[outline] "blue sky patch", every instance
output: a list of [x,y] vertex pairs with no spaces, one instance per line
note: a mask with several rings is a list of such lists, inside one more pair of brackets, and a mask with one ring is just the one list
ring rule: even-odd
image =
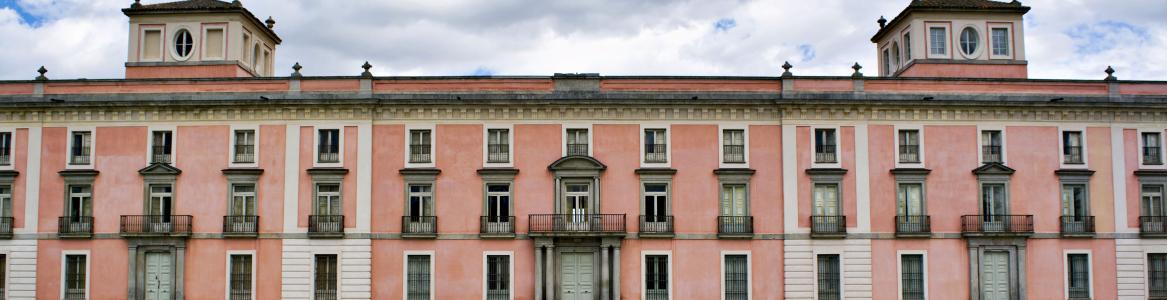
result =
[[809,44],[800,44],[797,48],[801,57],[801,62],[807,62],[813,60],[816,56],[816,52],[813,46]]
[[1128,47],[1134,47],[1147,44],[1153,38],[1146,28],[1134,25],[1126,22],[1108,20],[1090,24],[1081,24],[1065,30],[1065,34],[1074,41],[1075,53],[1083,55],[1098,54],[1115,48],[1119,46]]
[[28,25],[32,27],[39,27],[42,22],[42,18],[35,15],[29,13],[18,5],[17,0],[0,0],[0,8],[6,8],[11,9],[18,13],[21,18],[21,22]]
[[478,67],[470,74],[473,76],[492,76],[495,72],[485,67]]
[[719,32],[725,32],[737,26],[736,21],[731,18],[723,18],[718,20],[713,24],[714,27],[714,31]]

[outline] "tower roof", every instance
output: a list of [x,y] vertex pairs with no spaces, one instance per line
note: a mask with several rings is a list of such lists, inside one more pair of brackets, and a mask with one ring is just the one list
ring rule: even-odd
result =
[[245,8],[238,0],[227,2],[216,0],[184,0],[180,1],[150,4],[141,4],[137,1],[128,8],[122,9],[123,13],[128,16],[159,14],[207,13],[219,13],[236,12],[241,13],[248,19],[258,28],[270,35],[277,44],[282,42],[278,35],[262,21]]
[[1029,11],[1030,7],[1022,5],[1020,1],[1014,0],[1010,2],[995,1],[989,0],[912,0],[910,4],[894,18],[878,31],[871,39],[872,42],[876,42],[906,18],[906,16],[913,12],[997,12],[1018,13],[1023,14]]

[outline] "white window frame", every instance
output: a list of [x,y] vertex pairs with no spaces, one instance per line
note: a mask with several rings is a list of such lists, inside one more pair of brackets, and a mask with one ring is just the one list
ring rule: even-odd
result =
[[[640,278],[641,286],[641,299],[647,299],[647,281],[645,280],[647,267],[647,256],[652,255],[657,256],[661,255],[666,256],[667,264],[667,281],[668,299],[673,299],[673,267],[672,269],[673,261],[672,251],[664,250],[645,250],[641,252],[640,262],[641,266]],[[723,271],[724,269],[724,257],[722,259]],[[749,265],[749,260],[747,255],[747,268]],[[722,279],[723,291],[724,289],[724,278]],[[724,290],[721,296],[724,298]],[[721,276],[724,277],[724,271]]]
[[86,271],[85,286],[85,299],[91,299],[91,292],[92,274],[91,269],[92,257],[90,254],[90,250],[62,250],[60,258],[61,271],[60,276],[60,298],[65,300],[67,285],[67,256],[72,255],[82,255],[86,257],[85,266]]
[[[1087,271],[1089,275],[1088,284],[1090,294],[1089,295],[1090,299],[1095,299],[1095,288],[1094,281],[1095,273],[1093,267],[1093,259],[1092,250],[1086,249],[1068,249],[1063,251],[1063,271],[1061,275],[1063,282],[1063,295],[1069,296],[1069,280],[1068,276],[1070,267],[1069,262],[1069,254],[1083,254],[1087,255]],[[1145,253],[1142,258],[1144,264],[1146,264],[1147,258]],[[1146,269],[1144,267],[1143,276],[1147,275]],[[1146,285],[1149,289],[1150,283],[1146,281]]]
[[885,76],[889,76],[893,73],[892,69],[891,54],[891,50],[890,43],[884,45],[881,49],[879,57],[880,63],[879,68],[882,72],[881,71],[881,75]]
[[[488,271],[489,269],[488,256],[508,256],[508,272],[509,280],[508,278],[509,299],[515,299],[514,280],[515,276],[514,269],[515,264],[513,251],[484,251],[482,258],[483,271],[482,276],[483,287],[482,290],[482,299],[486,300],[488,289]],[[431,255],[431,287],[433,287],[433,278],[432,271],[434,267],[434,261]],[[408,261],[406,257],[405,264],[408,269]],[[431,298],[433,297],[433,289],[431,288]],[[407,273],[403,273],[405,278],[409,275]],[[403,292],[406,287],[408,285],[403,285]]]
[[[1138,161],[1139,165],[1136,167],[1143,169],[1167,169],[1167,161],[1162,157],[1165,155],[1164,150],[1164,138],[1167,134],[1165,130],[1161,128],[1140,128],[1136,130],[1136,139],[1137,147],[1136,151],[1138,155]],[[1160,161],[1163,163],[1156,165],[1151,165],[1145,164],[1143,147],[1144,147],[1143,133],[1158,133],[1159,135]]]
[[[515,158],[515,151],[514,140],[515,132],[512,124],[485,124],[483,127],[483,136],[482,159],[484,167],[513,167]],[[489,131],[495,129],[502,129],[507,130],[508,161],[504,163],[490,163],[488,158],[489,156],[489,148],[490,136]],[[431,141],[431,148],[434,142]],[[432,149],[431,150],[431,155],[433,154]]]
[[977,145],[978,166],[984,164],[983,140],[982,137],[983,132],[988,131],[999,131],[1001,136],[1001,164],[1006,165],[1008,164],[1008,158],[1007,153],[1008,149],[1007,142],[1007,134],[1005,126],[993,125],[983,125],[977,127],[976,137]]
[[899,36],[900,44],[903,49],[901,49],[901,66],[907,66],[911,60],[913,60],[912,54],[911,35],[911,27],[909,26],[900,31]]
[[[925,154],[925,142],[924,144],[925,135],[924,126],[917,124],[912,124],[910,125],[895,125],[893,131],[893,153],[895,153],[894,161],[896,168],[924,168],[926,159]],[[919,163],[904,163],[899,160],[899,153],[900,137],[899,132],[902,130],[916,130],[918,135],[918,147]]]
[[[11,138],[9,148],[9,163],[6,165],[0,165],[0,170],[14,170],[17,163],[16,159],[17,155],[17,139],[16,128],[8,127],[0,127],[0,133],[9,133]],[[67,153],[70,150],[66,149]],[[71,134],[70,139],[71,141]]]
[[[1149,275],[1149,254],[1167,254],[1167,246],[1157,245],[1144,245],[1141,251],[1140,262],[1141,260],[1142,270],[1141,275],[1144,295],[1150,295],[1150,287],[1151,285]],[[1090,258],[1090,259],[1091,266],[1093,257]],[[1068,288],[1068,284],[1064,284],[1064,286]],[[1092,273],[1090,277],[1094,277]],[[1092,268],[1090,272],[1093,272]],[[1092,281],[1090,285],[1093,285]]]
[[922,277],[924,289],[924,298],[925,300],[929,299],[928,282],[928,259],[926,250],[898,250],[896,256],[896,268],[897,288],[896,292],[898,300],[903,300],[903,280],[902,259],[903,255],[921,255],[922,259],[922,269],[925,271]]
[[[725,251],[721,251],[719,262],[720,268],[720,284],[719,282],[720,290],[719,296],[721,300],[725,300],[725,294],[726,290],[725,281],[725,272],[726,268],[725,263],[725,257],[729,255],[746,255],[747,285],[747,300],[752,300],[752,296],[754,295],[752,288],[754,281],[752,277],[752,262],[751,251],[747,250],[727,250]],[[672,262],[670,256],[670,269]],[[671,295],[671,288],[670,290],[670,297]]]
[[587,131],[588,145],[588,156],[594,156],[593,153],[595,146],[593,142],[593,138],[595,134],[592,124],[566,124],[562,126],[561,135],[561,157],[567,156],[567,142],[568,130],[575,129],[583,129]]
[[[1058,148],[1057,150],[1060,167],[1064,169],[1088,169],[1089,164],[1087,127],[1083,126],[1059,126],[1058,135]],[[1065,145],[1064,134],[1069,131],[1075,131],[1080,133],[1082,153],[1081,151],[1082,160],[1082,164],[1067,164],[1064,155],[1064,147]]]
[[[953,58],[953,39],[951,27],[951,23],[929,22],[925,20],[925,54],[925,58],[932,59],[949,59]],[[931,31],[934,28],[943,28],[945,31],[945,48],[946,52],[942,54],[933,54],[931,44],[932,40]]]
[[[230,197],[227,210],[228,216],[258,216],[258,182],[233,182],[228,184],[228,188],[230,193]],[[244,208],[246,210],[251,214],[240,214],[237,212],[233,211],[234,207],[234,201],[236,201],[236,197],[251,197],[251,205],[249,208],[246,204]],[[251,186],[253,189],[248,196],[248,192],[237,192],[236,188],[240,186]]]
[[811,260],[812,264],[811,268],[812,278],[812,295],[817,298],[818,288],[818,255],[838,255],[839,259],[839,291],[841,298],[846,299],[846,259],[843,250],[823,250],[817,249],[812,252]]
[[0,293],[0,297],[3,299],[9,299],[13,297],[9,296],[12,294],[10,287],[12,286],[11,281],[11,275],[12,271],[11,270],[12,262],[13,258],[11,250],[6,249],[4,250],[0,250],[0,255],[5,256],[4,265],[4,273],[0,275],[3,276],[4,282],[4,293]]
[[[138,62],[160,62],[165,60],[164,58],[167,52],[165,44],[167,40],[165,32],[167,31],[165,24],[154,24],[150,25],[139,25],[138,46]],[[159,35],[159,57],[145,57],[145,36],[148,31],[156,31]]]
[[[231,125],[230,127],[229,136],[230,142],[228,146],[229,148],[227,152],[229,155],[228,159],[229,167],[234,168],[258,168],[260,157],[260,132],[259,125]],[[254,158],[252,163],[236,163],[234,159],[235,155],[236,136],[235,132],[241,130],[251,130],[254,132],[253,137],[254,141],[253,156]],[[317,157],[313,157],[314,161]]]
[[[310,269],[308,270],[309,276],[309,288],[307,293],[311,294],[311,299],[315,299],[315,279],[317,267],[316,264],[316,255],[336,255],[337,271],[337,296],[339,299],[344,292],[343,251],[336,247],[338,249],[321,249],[313,251],[310,251],[308,259],[310,260]],[[253,265],[256,265],[254,257],[253,259]]]
[[[671,124],[665,124],[657,123],[655,124],[641,124],[639,131],[639,137],[638,141],[639,145],[639,158],[640,166],[645,168],[656,167],[665,167],[663,168],[671,167],[672,157],[673,152],[671,148],[674,142],[675,142],[672,136]],[[645,161],[645,141],[646,135],[645,131],[651,129],[660,129],[665,131],[666,153],[665,162],[661,163],[650,163]],[[592,132],[589,132],[589,143],[593,135]],[[589,153],[591,150],[591,145],[589,145]]]
[[[720,124],[718,130],[718,160],[720,168],[749,168],[750,153],[749,130],[749,126],[746,124]],[[742,130],[743,134],[743,152],[744,158],[743,163],[725,163],[724,156],[724,134],[725,130]]]
[[[225,266],[226,264],[225,277],[225,299],[230,299],[231,277],[232,266],[231,263],[231,259],[233,255],[250,255],[252,259],[251,262],[251,290],[252,292],[251,299],[257,299],[256,282],[256,274],[257,256],[255,250],[228,250],[226,254],[226,259]],[[339,261],[339,255],[338,257],[338,263]]]
[[[959,47],[958,52],[962,58],[972,60],[979,59],[986,49],[986,45],[989,45],[985,41],[986,37],[984,31],[973,24],[966,24],[968,25],[960,26],[959,35],[955,37],[955,43]],[[975,44],[976,48],[970,53],[965,53],[962,44],[962,37],[965,30],[970,29],[976,34]]]
[[177,146],[178,138],[177,125],[149,125],[146,136],[146,163],[152,163],[153,149],[153,133],[161,131],[167,131],[171,132],[171,151],[169,164],[173,166],[177,166],[177,151],[179,147]]
[[408,290],[408,259],[410,256],[421,255],[428,255],[430,258],[430,273],[429,271],[430,278],[429,282],[430,300],[433,300],[437,291],[434,288],[434,283],[437,277],[435,273],[436,259],[435,251],[431,250],[408,250],[403,253],[402,260],[403,258],[402,271],[402,300],[408,300],[409,291]]
[[[988,25],[987,36],[988,54],[990,59],[1013,59],[1017,44],[1015,46],[1013,23],[1009,22],[989,22]],[[994,29],[1005,29],[1007,32],[1007,55],[994,55],[992,50],[993,42],[992,33]]]
[[[843,146],[841,142],[842,138],[841,126],[810,126],[809,136],[810,136],[809,142],[810,160],[811,168],[841,168],[843,158],[842,154]],[[816,129],[833,129],[835,132],[835,145],[836,147],[835,152],[836,158],[834,163],[818,163],[815,158],[816,136]]]
[[[163,37],[164,42],[163,45],[165,48],[164,53],[168,53],[174,61],[178,61],[182,62],[190,60],[199,53],[195,53],[201,48],[200,37],[193,33],[198,32],[185,25],[178,25],[167,31],[169,33]],[[181,56],[177,51],[175,43],[179,32],[185,30],[191,35],[191,49],[187,56]]]
[[[344,163],[345,144],[345,126],[341,125],[317,125],[311,127],[312,142],[312,155],[311,160],[313,163],[313,167],[343,167]],[[319,161],[320,147],[320,130],[338,130],[338,160],[334,163],[323,163]]]
[[[65,150],[64,160],[66,169],[95,169],[97,143],[97,132],[95,126],[70,126],[67,130],[66,140],[67,147]],[[90,143],[89,164],[71,164],[71,159],[73,146],[73,136],[74,132],[84,132],[86,131],[90,133]]]
[[252,50],[252,46],[254,37],[249,30],[244,27],[242,31],[241,42],[242,49],[240,52],[239,57],[239,61],[246,67],[250,68],[250,54]]
[[[406,126],[403,136],[404,136],[404,152],[403,159],[406,168],[435,168],[438,155],[436,151],[438,138],[438,133],[436,129],[436,124],[411,124]],[[430,152],[431,158],[429,163],[414,163],[410,162],[411,148],[411,130],[430,130]]]
[[[227,25],[223,23],[214,23],[208,24],[204,23],[202,29],[203,42],[200,46],[200,56],[202,60],[225,60],[228,52],[227,42],[229,37]],[[205,42],[209,32],[209,31],[217,29],[223,31],[222,56],[207,56],[207,43]]]

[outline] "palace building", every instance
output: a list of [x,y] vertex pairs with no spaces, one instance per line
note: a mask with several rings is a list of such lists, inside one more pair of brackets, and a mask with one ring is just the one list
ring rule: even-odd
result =
[[187,0],[154,4],[134,3],[123,11],[130,21],[125,79],[56,79],[43,67],[34,80],[0,81],[0,289],[5,299],[727,299],[980,299],[1167,299],[1167,167],[1164,163],[1164,136],[1167,132],[1167,82],[1118,79],[1113,69],[1099,65],[1099,79],[1053,80],[1028,78],[1023,19],[1029,8],[1020,3],[983,0],[912,0],[900,14],[871,26],[879,68],[866,75],[857,63],[851,76],[802,76],[788,63],[770,77],[690,76],[612,76],[567,72],[550,76],[383,76],[366,63],[356,76],[309,76],[272,64],[281,40],[273,18],[262,20],[237,1]]

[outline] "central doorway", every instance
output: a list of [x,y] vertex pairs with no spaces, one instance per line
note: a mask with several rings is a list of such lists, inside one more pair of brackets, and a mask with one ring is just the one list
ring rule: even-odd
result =
[[594,253],[564,252],[561,258],[561,278],[560,298],[567,300],[587,300],[594,299],[596,294],[594,280]]

